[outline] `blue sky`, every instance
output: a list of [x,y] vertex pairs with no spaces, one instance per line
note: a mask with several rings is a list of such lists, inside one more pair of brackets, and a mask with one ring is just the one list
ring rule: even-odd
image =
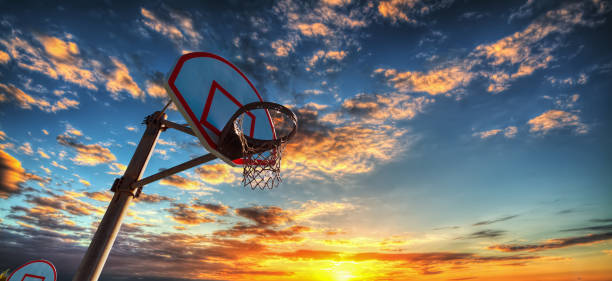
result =
[[[535,280],[540,273],[555,281],[576,275],[586,280],[604,280],[610,277],[612,199],[611,102],[610,3],[606,1],[418,1],[396,0],[372,2],[330,1],[194,2],[25,2],[0,4],[0,236],[0,269],[13,268],[31,259],[46,257],[58,266],[61,281],[70,279],[112,194],[108,191],[114,179],[121,176],[145,128],[141,121],[169,101],[162,82],[180,55],[198,50],[215,53],[234,63],[246,74],[265,99],[291,107],[297,114],[301,125],[283,160],[283,184],[274,190],[253,191],[240,185],[241,170],[216,161],[149,185],[132,207],[101,280],[127,277],[232,280],[252,279],[273,280],[469,279],[513,278],[519,265],[522,280]],[[195,138],[170,130],[163,132],[145,176],[207,153]],[[170,108],[167,119],[183,124],[182,115]]]

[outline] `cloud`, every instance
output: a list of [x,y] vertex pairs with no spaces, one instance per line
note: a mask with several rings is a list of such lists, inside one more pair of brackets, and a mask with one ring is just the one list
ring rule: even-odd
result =
[[45,151],[40,148],[37,151],[37,152],[41,157],[46,159],[50,159],[50,157]]
[[515,218],[519,216],[517,215],[512,215],[510,216],[506,216],[498,219],[481,221],[473,224],[473,226],[479,226],[492,224],[494,223],[506,221]]
[[111,92],[111,96],[115,99],[119,99],[119,93],[123,91],[127,92],[135,99],[144,97],[144,93],[136,83],[131,76],[127,66],[115,58],[110,58],[115,67],[115,70],[106,76],[107,80],[106,85],[106,89]]
[[88,187],[92,185],[91,184],[89,181],[83,179],[79,179],[79,182]]
[[575,132],[579,134],[586,134],[588,131],[588,126],[580,121],[580,117],[578,115],[568,112],[560,110],[549,110],[529,120],[527,123],[530,127],[530,132],[535,133],[547,134],[550,130],[557,129],[567,127],[574,127]]
[[514,138],[518,132],[518,128],[515,126],[509,126],[504,129],[495,129],[473,133],[473,136],[478,137],[482,139],[484,139],[503,133],[504,137],[509,138]]
[[[523,76],[530,75],[538,69],[547,68],[555,59],[552,52],[562,45],[555,43],[548,43],[544,40],[554,35],[564,35],[572,31],[577,26],[593,26],[600,23],[596,18],[604,12],[600,11],[591,14],[590,4],[586,2],[581,2],[565,5],[558,9],[550,11],[535,20],[523,30],[489,44],[478,45],[472,55],[485,57],[492,66],[499,70],[485,74],[493,81],[488,90],[492,92],[500,92],[507,88],[510,81]],[[500,70],[502,65],[509,65],[516,66],[513,71]]]
[[277,56],[286,56],[295,50],[297,46],[302,40],[306,39],[310,41],[320,41],[329,49],[334,50],[347,49],[343,47],[357,47],[359,44],[357,38],[361,35],[355,30],[367,26],[367,17],[370,6],[362,7],[347,5],[339,9],[326,3],[320,2],[310,5],[301,5],[299,1],[277,1],[273,8],[274,13],[277,15],[288,31],[284,38],[273,42],[271,46]]
[[71,220],[54,207],[44,206],[39,206],[31,208],[28,208],[20,206],[11,206],[11,212],[8,217],[15,220],[35,225],[44,230],[59,231],[64,230],[81,232],[86,229],[75,224],[75,222]]
[[25,154],[30,156],[34,153],[30,143],[29,142],[25,142],[19,147],[18,148],[19,151]]
[[169,202],[176,201],[174,200],[176,199],[165,196],[155,194],[151,194],[141,193],[137,199],[137,201],[146,203],[150,203]]
[[319,62],[332,61],[340,61],[344,59],[347,55],[348,54],[344,51],[327,51],[319,50],[313,54],[307,61],[310,68],[307,68],[307,70],[311,70],[309,69],[316,66],[315,65]]
[[389,69],[379,68],[374,71],[374,74],[381,74],[392,87],[403,93],[412,92],[424,92],[431,95],[435,95],[449,92],[460,87],[466,86],[475,76],[467,67],[458,65],[432,70],[425,73],[416,71],[399,72],[394,69]]
[[[469,53],[461,58],[450,60],[427,71],[401,71],[391,68],[380,68],[375,70],[374,74],[383,76],[389,85],[402,92],[424,92],[434,95],[463,89],[471,82],[480,77],[487,78],[490,83],[486,89],[490,92],[497,93],[505,90],[509,87],[511,82],[521,77],[531,75],[537,70],[547,68],[556,60],[554,52],[564,45],[559,43],[561,38],[579,26],[593,27],[604,22],[601,17],[608,9],[593,9],[593,3],[585,2],[565,4],[558,9],[550,11],[537,18],[524,29],[491,43],[480,44]],[[416,23],[415,18],[404,12],[418,10],[419,5],[426,5],[419,1],[393,0],[379,2],[379,11],[384,17],[389,18],[394,22],[401,21]],[[430,5],[434,7],[448,6],[449,2]],[[429,11],[434,9],[424,9]]]
[[254,222],[258,225],[263,226],[271,226],[283,224],[288,222],[291,220],[290,215],[287,211],[275,206],[253,206],[255,207],[240,208],[235,210],[236,214],[240,216],[248,219]]
[[159,182],[159,184],[164,185],[172,186],[185,190],[196,190],[201,189],[202,184],[198,181],[189,179],[178,175],[174,175],[163,178]]
[[106,173],[114,175],[123,175],[127,167],[126,165],[119,163],[113,163],[109,164],[109,168],[112,170]]
[[171,208],[166,210],[172,215],[173,220],[179,223],[187,225],[198,225],[203,223],[214,222],[215,220],[211,218],[204,216],[190,208],[188,205],[180,203],[173,203]]
[[289,211],[291,219],[297,221],[307,221],[313,218],[322,216],[333,215],[340,215],[357,208],[356,206],[350,203],[344,202],[336,202],[332,201],[328,202],[322,202],[310,200],[301,204],[299,209]]
[[322,175],[340,177],[349,174],[360,174],[372,171],[377,164],[388,162],[398,155],[404,152],[409,146],[411,139],[406,129],[401,129],[390,125],[380,124],[373,126],[357,123],[344,124],[335,128],[326,128],[319,124],[317,115],[312,112],[299,111],[300,129],[294,139],[286,147],[281,168],[291,177],[298,179],[321,179]]
[[211,165],[204,165],[196,168],[195,173],[199,178],[201,180],[207,183],[215,185],[223,183],[232,183],[237,182],[241,180],[241,176],[238,174],[242,171],[238,168],[233,168],[225,164],[215,164]]
[[297,24],[297,29],[304,35],[308,37],[321,36],[326,36],[330,34],[330,32],[329,28],[325,25],[319,22],[310,24],[305,23],[301,23]]
[[7,64],[10,60],[11,59],[8,53],[5,52],[0,50],[0,64]]
[[280,39],[277,40],[271,43],[271,45],[270,45],[273,50],[275,55],[281,57],[285,57],[289,55],[289,53],[293,52],[295,47],[295,43],[290,40],[289,41]]
[[[15,101],[21,109],[32,109],[33,106],[45,112],[56,112],[62,110],[66,110],[72,108],[78,108],[79,102],[65,97],[58,100],[54,102],[50,102],[43,98],[37,98],[25,93],[20,89],[16,87],[12,84],[7,85],[0,83],[0,95],[5,94],[11,99]],[[0,102],[2,102],[1,98]]]
[[213,235],[221,237],[231,237],[235,238],[245,236],[258,236],[257,240],[261,243],[266,243],[298,242],[304,240],[304,238],[299,236],[299,234],[310,231],[310,227],[296,225],[279,230],[271,228],[269,225],[251,225],[235,224],[232,228],[224,230],[215,231]]
[[223,216],[228,215],[228,213],[229,207],[222,204],[205,203],[198,201],[191,206],[195,209],[198,210],[202,210],[218,215]]
[[612,232],[604,232],[606,233],[590,234],[581,236],[562,238],[548,240],[541,243],[533,244],[507,244],[493,245],[488,247],[488,249],[500,251],[504,252],[508,252],[531,251],[529,252],[539,251],[562,248],[573,246],[582,245],[588,245],[612,239]]
[[359,94],[351,98],[345,99],[341,105],[343,110],[357,117],[361,121],[367,123],[372,121],[378,123],[393,120],[409,120],[413,118],[419,113],[423,112],[425,106],[435,101],[425,97],[414,97],[406,94],[390,93],[385,95],[377,94],[372,95],[364,94]]
[[22,184],[29,180],[37,181],[43,183],[48,181],[36,175],[28,173],[25,170],[22,166],[20,161],[15,158],[11,155],[0,149],[0,198],[6,199],[14,195],[19,194],[24,190]]
[[202,37],[195,29],[190,15],[172,11],[169,14],[170,18],[164,20],[160,18],[151,11],[144,8],[141,8],[140,12],[143,17],[142,22],[146,27],[159,33],[168,38],[179,47],[187,43],[193,47],[197,47],[202,39]]
[[578,228],[574,228],[562,230],[567,232],[574,231],[612,231],[612,224],[607,224],[609,225],[600,225],[584,227]]
[[465,237],[461,237],[457,239],[471,239],[490,238],[497,238],[502,236],[507,232],[502,230],[497,230],[485,229],[487,230],[482,230],[474,232]]
[[110,202],[111,198],[113,197],[112,193],[108,192],[84,192],[84,195],[94,200],[104,202]]
[[73,158],[71,160],[78,165],[93,166],[105,163],[109,163],[115,161],[116,157],[109,149],[98,144],[85,144],[78,142],[75,138],[65,135],[59,135],[57,138],[58,143],[65,146],[74,148],[77,152],[77,155]]
[[381,16],[390,20],[394,23],[399,22],[404,22],[414,24],[418,23],[415,17],[425,15],[436,10],[448,7],[453,3],[453,0],[422,1],[420,0],[391,0],[389,1],[380,1],[377,8],[378,12]]

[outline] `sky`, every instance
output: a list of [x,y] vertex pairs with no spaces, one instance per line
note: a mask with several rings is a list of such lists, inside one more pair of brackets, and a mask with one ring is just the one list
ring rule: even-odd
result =
[[[612,120],[612,44],[611,3],[607,1],[538,1],[388,0],[371,2],[346,0],[303,1],[0,1],[0,270],[13,269],[30,260],[45,258],[57,265],[59,281],[71,280],[112,195],[111,184],[122,175],[145,129],[143,118],[162,108],[169,100],[163,84],[180,55],[198,50],[218,54],[242,70],[266,100],[289,106],[299,117],[299,131],[283,153],[281,185],[271,190],[252,190],[241,185],[242,169],[216,160],[147,185],[130,207],[100,280],[606,280],[612,279]],[[144,176],[208,153],[195,137],[170,129],[162,132]],[[173,106],[167,112],[169,121],[186,123]]]

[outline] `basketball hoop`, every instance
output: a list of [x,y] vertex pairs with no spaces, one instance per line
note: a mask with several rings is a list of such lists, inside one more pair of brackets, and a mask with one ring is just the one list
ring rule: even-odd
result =
[[[297,128],[297,116],[289,109],[279,104],[268,102],[253,102],[243,106],[231,117],[222,131],[219,140],[219,151],[231,159],[240,159],[243,166],[243,178],[242,182],[245,187],[248,186],[252,189],[258,188],[263,189],[271,189],[277,186],[282,180],[280,176],[280,169],[282,156],[286,143],[295,135]],[[249,124],[243,120],[250,111],[264,110],[270,121],[272,130],[272,139],[260,139],[252,137],[252,131]]]

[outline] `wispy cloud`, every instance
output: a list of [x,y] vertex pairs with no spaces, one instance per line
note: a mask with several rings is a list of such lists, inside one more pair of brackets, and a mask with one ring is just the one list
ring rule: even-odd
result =
[[[63,110],[67,110],[71,108],[78,108],[79,104],[79,101],[71,99],[64,97],[54,102],[51,102],[44,98],[40,98],[32,96],[24,92],[12,84],[8,84],[8,85],[0,83],[0,96],[7,95],[7,99],[14,100],[18,104],[20,108],[27,109],[32,109],[32,107],[36,107],[40,110],[47,112],[55,112]],[[4,101],[0,97],[0,102]]]
[[166,210],[172,215],[173,220],[181,224],[190,225],[198,225],[203,223],[207,223],[214,222],[215,220],[202,214],[198,212],[193,209],[188,205],[180,203],[173,203],[171,208]]
[[489,246],[488,249],[501,251],[504,252],[535,251],[539,251],[548,250],[580,245],[588,245],[612,239],[612,232],[604,232],[606,233],[591,234],[580,236],[553,239],[539,243],[535,244],[502,244]]
[[203,37],[195,30],[194,22],[189,14],[180,13],[176,11],[170,11],[166,19],[161,18],[152,11],[141,7],[140,12],[143,17],[142,22],[145,26],[152,30],[161,34],[169,39],[178,46],[182,46],[186,44],[192,47],[197,47],[200,43]]
[[115,161],[116,159],[115,155],[107,148],[99,144],[84,144],[79,142],[74,138],[70,136],[64,135],[59,135],[57,138],[58,143],[65,146],[73,148],[77,151],[77,155],[71,160],[78,165],[93,166],[105,163],[109,163]]
[[421,1],[422,0],[391,0],[389,1],[380,1],[377,8],[380,15],[394,23],[399,22],[404,22],[412,24],[416,24],[420,21],[416,20],[421,16],[425,15],[437,10],[450,6],[455,1],[451,0]]
[[586,124],[582,123],[579,116],[575,114],[568,112],[560,110],[549,110],[529,120],[527,123],[530,127],[530,132],[535,133],[546,134],[553,129],[557,129],[567,127],[574,127],[575,132],[579,134],[584,134],[588,132],[588,127]]
[[494,223],[506,221],[515,218],[519,216],[517,215],[510,215],[512,216],[507,216],[497,219],[481,221],[473,224],[473,226],[479,226],[492,224]]

